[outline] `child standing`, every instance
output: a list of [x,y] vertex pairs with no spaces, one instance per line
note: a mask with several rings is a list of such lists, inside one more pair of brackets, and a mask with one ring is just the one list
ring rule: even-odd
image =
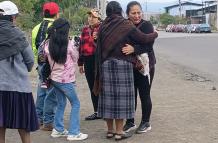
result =
[[[70,26],[68,21],[62,18],[58,18],[60,19],[55,20],[53,24],[49,29],[49,40],[45,47],[45,53],[48,59],[51,69],[51,73],[52,87],[49,92],[55,92],[57,99],[58,103],[57,104],[57,108],[54,119],[54,128],[51,135],[53,138],[67,136],[67,140],[85,140],[89,136],[80,132],[80,102],[77,96],[75,89],[75,74],[78,57],[78,52],[74,46],[73,41],[68,38]],[[71,109],[69,125],[68,132],[64,127],[63,119],[64,117],[64,112],[66,105],[66,98],[69,100],[72,108]]]

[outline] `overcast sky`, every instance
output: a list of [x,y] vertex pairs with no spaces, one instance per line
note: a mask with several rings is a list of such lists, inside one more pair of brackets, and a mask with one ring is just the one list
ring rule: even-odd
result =
[[[141,3],[145,3],[146,1],[148,2],[157,3],[155,2],[160,3],[164,3],[173,2],[177,2],[180,0],[136,0]],[[127,3],[133,0],[115,0],[121,3]],[[196,2],[200,2],[203,0],[181,0],[184,1]]]
[[[146,7],[145,9],[146,5],[145,7],[146,3],[146,1],[148,2],[147,5],[147,11],[152,12],[162,12],[166,11],[164,9],[164,7],[175,4],[178,4],[179,0],[135,0],[139,2],[140,2],[144,11],[145,11]],[[127,3],[131,2],[129,1],[134,1],[132,0],[114,0],[117,1],[120,3],[121,3],[122,6],[124,10],[125,11]],[[203,1],[201,0],[181,0],[181,2],[185,2],[189,1],[190,2],[195,2],[200,3]],[[113,0],[108,0],[111,1]],[[206,0],[202,0],[204,1]]]

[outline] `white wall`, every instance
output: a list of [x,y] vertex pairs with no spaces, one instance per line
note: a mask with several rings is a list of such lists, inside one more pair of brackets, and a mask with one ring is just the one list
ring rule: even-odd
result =
[[[181,9],[181,13],[183,16],[187,16],[184,14],[186,14],[186,10],[190,10],[197,9],[201,8],[201,6],[197,6],[185,5],[186,6],[182,6]],[[177,7],[170,9],[169,12],[170,15],[174,16],[178,15],[179,16],[180,15],[179,8],[180,7]]]

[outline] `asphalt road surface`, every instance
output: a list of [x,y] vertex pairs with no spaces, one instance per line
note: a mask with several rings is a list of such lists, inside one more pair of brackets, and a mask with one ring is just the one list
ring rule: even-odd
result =
[[159,54],[166,57],[167,59],[173,63],[181,65],[187,68],[193,72],[199,74],[199,75],[204,77],[208,80],[210,80],[216,82],[218,81],[218,33],[201,34],[197,34],[173,33],[159,32],[159,37],[155,44],[155,51]]

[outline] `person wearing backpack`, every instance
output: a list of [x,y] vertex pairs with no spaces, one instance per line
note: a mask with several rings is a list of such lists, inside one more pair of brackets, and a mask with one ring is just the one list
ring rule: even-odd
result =
[[43,51],[44,50],[42,44],[42,42],[46,39],[47,35],[47,29],[52,25],[53,21],[59,17],[59,7],[57,3],[53,2],[46,2],[43,6],[43,13],[44,17],[42,22],[34,27],[32,31],[32,46],[34,53],[35,59],[37,62],[37,68],[39,76],[39,81],[37,91],[36,107],[36,111],[38,116],[39,124],[44,127],[40,129],[47,131],[51,131],[53,128],[54,114],[57,103],[55,95],[48,96],[47,93],[47,88],[45,84],[42,80],[42,77],[40,72],[43,64],[39,57],[39,53]]

